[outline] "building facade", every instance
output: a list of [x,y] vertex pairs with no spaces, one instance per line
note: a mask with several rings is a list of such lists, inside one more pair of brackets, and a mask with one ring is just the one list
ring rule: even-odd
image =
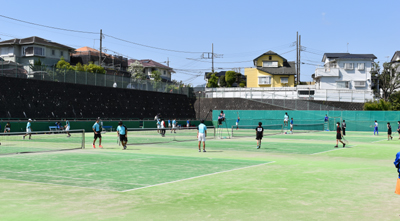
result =
[[254,68],[245,68],[245,75],[247,79],[247,88],[266,87],[271,87],[269,88],[278,87],[295,87],[295,73],[296,75],[295,66],[295,62],[289,62],[283,57],[276,53],[272,51],[268,51],[253,60]]
[[376,56],[372,54],[361,54],[339,53],[325,53],[321,61],[324,62],[324,66],[321,68],[316,68],[314,77],[316,85],[316,89],[320,89],[361,90],[371,90],[372,83],[371,78],[371,69],[376,58]]
[[9,61],[18,63],[22,65],[24,69],[29,72],[32,71],[29,66],[34,64],[34,62],[40,60],[42,64],[48,66],[52,66],[56,64],[62,56],[68,63],[70,60],[70,55],[75,49],[46,39],[35,36],[21,39],[13,39],[0,42],[0,57],[5,61]]
[[150,59],[137,60],[133,59],[129,59],[128,62],[128,66],[136,61],[139,61],[143,66],[143,72],[147,75],[150,80],[151,78],[153,70],[154,71],[159,71],[161,75],[162,81],[169,82],[171,81],[172,73],[176,73],[175,72],[171,67],[161,64]]

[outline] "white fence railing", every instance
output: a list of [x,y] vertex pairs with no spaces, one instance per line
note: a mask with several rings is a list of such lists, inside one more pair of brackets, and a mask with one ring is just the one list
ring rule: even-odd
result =
[[369,100],[373,100],[374,98],[372,90],[362,90],[330,89],[322,90],[324,89],[304,88],[286,87],[288,88],[206,88],[205,97],[210,98],[234,98],[257,99],[304,99],[308,100],[329,101],[350,102],[359,103],[363,103]]

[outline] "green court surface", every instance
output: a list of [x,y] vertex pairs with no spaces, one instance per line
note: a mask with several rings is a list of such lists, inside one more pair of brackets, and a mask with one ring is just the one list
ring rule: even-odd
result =
[[[374,137],[372,132],[347,132],[348,148],[335,148],[335,132],[318,132],[270,135],[263,138],[261,149],[256,149],[256,140],[252,136],[228,139],[211,139],[206,141],[206,152],[198,152],[195,132],[184,134],[186,141],[180,140],[174,141],[168,131],[163,139],[159,134],[153,134],[154,139],[167,141],[162,143],[144,144],[145,134],[129,133],[128,149],[124,150],[118,145],[115,132],[103,134],[103,149],[92,147],[93,133],[86,133],[85,140],[86,148],[77,150],[0,155],[0,220],[398,220],[400,213],[400,196],[394,193],[397,176],[396,169],[393,164],[395,155],[400,149],[400,140],[396,137],[388,142],[385,133]],[[31,140],[14,143],[14,147],[26,148],[32,151],[50,150],[62,142],[69,142],[63,137],[53,137],[42,142]],[[12,146],[5,146],[1,144],[2,153],[11,153]],[[73,143],[80,143],[77,136]]]

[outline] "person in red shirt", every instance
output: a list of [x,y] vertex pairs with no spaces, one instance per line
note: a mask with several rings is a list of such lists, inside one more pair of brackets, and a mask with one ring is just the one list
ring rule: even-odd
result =
[[336,146],[333,147],[338,148],[338,144],[339,142],[343,144],[343,148],[345,147],[345,143],[342,141],[342,137],[343,135],[341,129],[340,124],[341,123],[337,122],[337,127],[336,142]]

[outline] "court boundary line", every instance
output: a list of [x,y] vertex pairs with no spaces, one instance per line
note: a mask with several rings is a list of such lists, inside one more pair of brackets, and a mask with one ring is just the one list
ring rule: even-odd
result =
[[[325,151],[309,154],[312,155],[323,153],[334,151],[346,149],[346,147],[344,148],[339,148]],[[356,145],[352,146],[348,146],[348,148],[358,146]]]
[[384,141],[388,139],[383,139],[381,140],[370,142],[373,143]]
[[162,185],[175,183],[184,181],[199,178],[214,175],[223,173],[230,172],[238,170],[245,169],[253,167],[265,165],[273,163],[277,162],[276,161],[272,161],[270,162],[254,165],[238,168],[233,169],[229,170],[223,171],[207,174],[192,177],[178,180],[161,183],[137,188],[125,190],[119,192],[126,192],[143,189]]

